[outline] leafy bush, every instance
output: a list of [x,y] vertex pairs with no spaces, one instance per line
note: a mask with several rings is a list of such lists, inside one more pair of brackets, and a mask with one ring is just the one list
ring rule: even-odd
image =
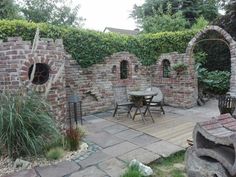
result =
[[198,78],[199,86],[203,91],[204,92],[210,92],[214,94],[224,94],[228,91],[230,83],[230,72],[226,71],[208,71],[205,67],[204,69],[200,63],[199,62],[196,66],[196,69],[198,73]]
[[50,160],[57,160],[63,157],[64,153],[64,152],[63,148],[59,147],[55,147],[57,148],[53,148],[48,151],[46,155],[46,157]]
[[64,46],[67,52],[83,67],[88,67],[96,63],[103,62],[104,58],[116,52],[127,51],[136,55],[141,61],[145,65],[150,65],[155,63],[158,57],[161,53],[174,52],[184,52],[186,48],[188,43],[196,33],[198,31],[165,32],[154,34],[147,34],[136,36],[131,36],[121,35],[110,33],[105,33],[79,29],[67,27],[62,27],[50,25],[43,23],[38,24],[34,23],[30,23],[25,21],[16,20],[10,21],[6,20],[2,20],[0,23],[0,39],[6,40],[7,37],[17,36],[21,36],[25,40],[33,40],[36,28],[39,27],[40,31],[40,37],[53,38],[53,39],[62,38],[64,42]]
[[203,52],[198,52],[194,54],[195,64],[201,63],[199,64],[205,64],[207,62],[207,58],[205,57],[207,57],[207,53]]
[[194,25],[190,28],[197,30],[200,30],[206,27],[209,23],[203,16],[199,16],[201,17],[197,18],[195,24],[192,24]]
[[75,127],[77,128],[71,128],[67,130],[66,131],[66,135],[65,139],[66,137],[67,144],[69,147],[70,151],[74,151],[78,149],[82,139],[85,135],[84,131],[81,131],[83,130],[79,127]]
[[9,156],[14,158],[19,156],[30,155],[35,155],[42,154],[46,144],[55,138],[59,136],[59,132],[56,127],[54,122],[49,113],[49,107],[44,100],[33,93],[26,94],[19,91],[15,93],[10,93],[6,91],[0,94],[0,143],[3,144],[3,150],[6,150]]
[[186,70],[187,69],[187,65],[186,64],[182,62],[179,62],[175,64],[172,66],[172,69],[176,71],[178,73]]
[[205,71],[204,75],[206,76],[200,81],[203,83],[206,90],[211,92],[215,94],[224,94],[228,91],[229,87],[230,79],[230,72],[224,71],[210,71],[212,72]]
[[129,166],[125,173],[120,177],[143,177],[140,171],[139,172],[139,167],[135,165],[131,165],[133,166]]

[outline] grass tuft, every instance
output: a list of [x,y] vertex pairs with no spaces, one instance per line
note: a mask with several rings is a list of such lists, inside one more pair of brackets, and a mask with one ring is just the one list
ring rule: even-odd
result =
[[64,153],[64,152],[63,148],[59,147],[55,147],[57,148],[53,148],[48,151],[46,155],[47,159],[52,160],[57,160],[63,157]]
[[186,176],[185,171],[181,169],[181,170],[175,167],[174,165],[177,164],[183,164],[184,162],[185,151],[182,151],[178,152],[169,156],[169,157],[159,159],[158,162],[155,162],[151,164],[151,168],[152,168],[154,172],[153,177],[168,177],[166,176],[175,177],[184,177]]
[[133,165],[129,167],[128,168],[126,171],[121,177],[143,177],[140,171],[139,172],[139,167],[135,165]]

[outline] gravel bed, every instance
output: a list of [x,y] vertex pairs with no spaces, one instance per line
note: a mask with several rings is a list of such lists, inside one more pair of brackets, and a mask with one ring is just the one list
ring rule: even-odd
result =
[[[88,147],[87,143],[82,143],[79,150],[75,151],[65,151],[64,157],[58,160],[49,160],[44,157],[30,157],[20,158],[18,159],[23,160],[31,163],[30,164],[27,168],[23,168],[25,169],[30,169],[39,166],[43,166],[54,165],[62,161],[69,160],[74,160],[85,154],[86,154]],[[1,157],[0,158],[0,177],[5,175],[8,174],[13,173],[19,171],[24,169],[22,168],[18,168],[14,167],[14,161],[12,160],[7,156]]]

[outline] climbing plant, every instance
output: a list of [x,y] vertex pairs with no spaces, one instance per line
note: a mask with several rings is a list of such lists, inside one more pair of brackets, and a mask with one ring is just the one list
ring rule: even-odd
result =
[[104,58],[116,52],[127,51],[136,55],[140,60],[142,64],[146,65],[150,65],[155,63],[161,53],[174,52],[185,52],[188,43],[191,39],[198,31],[192,30],[176,32],[165,32],[153,34],[144,34],[136,36],[119,35],[112,33],[106,33],[98,32],[90,30],[86,30],[69,27],[61,27],[44,23],[32,23],[20,20],[0,20],[0,39],[6,40],[8,36],[9,37],[15,36],[19,36],[23,38],[23,40],[33,40],[35,32],[38,26],[40,30],[40,37],[44,37],[56,39],[61,38],[63,39],[65,50],[83,67],[88,67],[96,63],[102,62]]

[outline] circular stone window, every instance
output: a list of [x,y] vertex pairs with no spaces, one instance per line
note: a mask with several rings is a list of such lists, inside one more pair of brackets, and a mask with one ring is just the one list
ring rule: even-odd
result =
[[[32,81],[32,83],[37,85],[41,85],[47,82],[49,78],[49,75],[50,69],[49,65],[42,63],[36,63],[36,67],[34,77]],[[33,67],[35,65],[31,65],[29,69],[28,74],[29,80],[30,78],[32,73]]]

